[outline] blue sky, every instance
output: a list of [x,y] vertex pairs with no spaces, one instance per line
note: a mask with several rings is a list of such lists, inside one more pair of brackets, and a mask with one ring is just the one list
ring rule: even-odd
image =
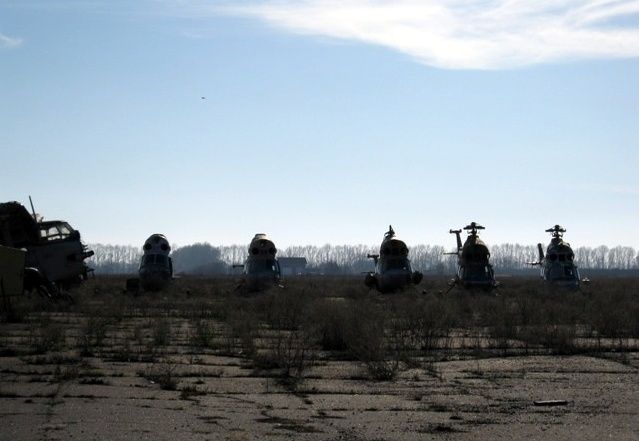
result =
[[539,9],[530,11],[519,1],[476,2],[474,8],[461,9],[462,1],[321,1],[287,2],[141,1],[130,7],[129,2],[0,0],[0,148],[2,152],[0,199],[28,203],[29,193],[46,219],[64,218],[80,230],[86,241],[140,245],[151,232],[163,232],[177,245],[206,240],[215,244],[247,243],[255,232],[268,232],[278,244],[377,243],[390,222],[408,243],[454,244],[447,230],[474,220],[487,226],[484,236],[489,243],[547,241],[543,230],[557,223],[566,226],[572,245],[639,245],[635,224],[639,216],[639,60],[638,1],[543,1]]

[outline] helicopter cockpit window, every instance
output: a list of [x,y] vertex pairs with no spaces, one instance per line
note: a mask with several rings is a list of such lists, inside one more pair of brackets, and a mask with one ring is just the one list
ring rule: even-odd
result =
[[72,235],[73,230],[68,224],[64,223],[58,223],[54,224],[41,224],[40,229],[40,236],[44,239],[50,241],[61,240],[66,239]]
[[168,256],[160,254],[150,254],[142,256],[142,265],[159,265],[166,266],[170,264]]
[[58,233],[57,228],[53,227],[48,227],[50,228],[44,228],[40,230],[40,234],[42,238],[49,239],[58,235]]

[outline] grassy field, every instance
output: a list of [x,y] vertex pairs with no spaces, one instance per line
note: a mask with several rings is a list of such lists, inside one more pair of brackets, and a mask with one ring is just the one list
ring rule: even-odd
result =
[[[600,279],[580,292],[549,291],[536,280],[511,278],[494,295],[453,290],[445,295],[446,281],[427,278],[418,288],[394,295],[380,295],[365,288],[360,277],[305,277],[288,279],[285,287],[256,294],[238,292],[236,279],[179,279],[164,293],[123,293],[124,277],[92,279],[73,292],[74,304],[25,297],[13,302],[13,321],[0,323],[0,396],[4,421],[0,439],[82,438],[115,439],[172,439],[173,427],[181,427],[194,439],[250,439],[303,437],[310,439],[423,439],[423,435],[472,439],[477,435],[510,434],[510,439],[534,435],[539,423],[554,429],[547,433],[560,440],[581,425],[596,425],[592,440],[614,422],[617,439],[638,439],[639,363],[639,279]],[[566,397],[569,404],[549,410],[534,406],[534,400]],[[126,408],[129,413],[109,423],[115,432],[105,431],[100,412],[119,412]],[[513,430],[512,423],[522,418],[533,421]],[[552,426],[557,418],[567,421],[559,427]],[[585,418],[584,404],[593,418]]]

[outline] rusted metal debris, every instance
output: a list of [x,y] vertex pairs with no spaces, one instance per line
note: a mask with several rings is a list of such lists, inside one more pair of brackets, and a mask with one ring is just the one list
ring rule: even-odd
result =
[[534,401],[534,405],[537,406],[560,406],[567,405],[569,402],[566,400],[536,400],[538,401]]

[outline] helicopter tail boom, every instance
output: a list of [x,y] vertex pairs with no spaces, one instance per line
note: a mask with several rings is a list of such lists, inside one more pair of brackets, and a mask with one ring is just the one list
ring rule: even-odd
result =
[[[449,234],[456,234],[457,248],[458,251],[462,249],[462,243],[460,235],[462,230],[461,229],[457,230],[450,229],[449,232]],[[452,254],[459,254],[457,253],[449,253]]]
[[539,243],[537,245],[539,257],[539,262],[541,263],[544,258],[544,254],[542,245],[543,244]]
[[368,254],[366,258],[373,259],[376,266],[377,263],[379,258],[379,254]]

